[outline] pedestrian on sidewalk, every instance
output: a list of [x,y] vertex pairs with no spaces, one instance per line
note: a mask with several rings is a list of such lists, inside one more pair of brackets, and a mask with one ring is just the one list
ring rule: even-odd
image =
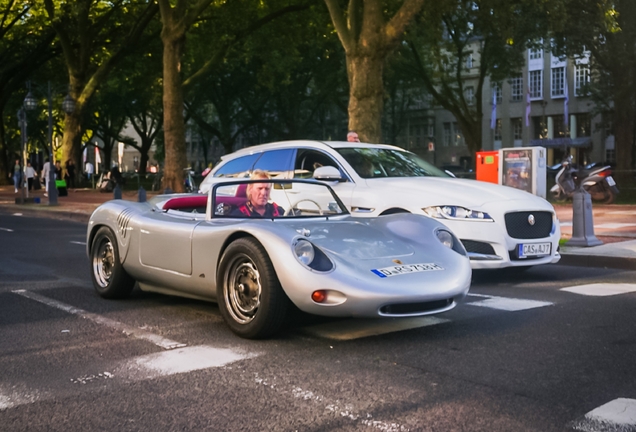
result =
[[15,194],[16,192],[17,194],[20,187],[20,183],[22,178],[21,171],[20,160],[16,159],[14,167],[13,178],[15,190]]
[[94,172],[94,168],[93,164],[89,161],[87,161],[85,165],[85,171],[88,181],[91,181],[91,178]]
[[28,186],[28,190],[32,192],[35,174],[35,170],[34,169],[29,161],[27,161],[27,165],[25,168],[25,176],[27,180]]
[[70,189],[75,187],[75,165],[72,159],[71,159],[66,162],[66,172],[65,179],[67,183],[67,187]]
[[49,158],[46,158],[41,174],[41,178],[44,180],[45,184],[45,189],[44,196],[48,196],[49,188],[50,173],[51,169],[51,164]]

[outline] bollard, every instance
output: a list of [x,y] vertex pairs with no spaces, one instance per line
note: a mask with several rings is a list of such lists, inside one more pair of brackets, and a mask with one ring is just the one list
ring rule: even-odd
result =
[[118,183],[116,185],[113,191],[114,197],[114,199],[122,199],[122,191]]
[[603,244],[594,234],[593,216],[591,195],[581,187],[573,194],[573,215],[572,238],[565,244],[568,246],[580,246],[584,247],[595,246]]
[[146,202],[146,192],[144,188],[140,186],[138,192],[138,202]]

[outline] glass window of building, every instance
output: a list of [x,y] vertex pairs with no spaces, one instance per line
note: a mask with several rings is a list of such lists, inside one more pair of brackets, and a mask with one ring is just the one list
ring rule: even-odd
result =
[[565,77],[565,67],[560,67],[556,68],[551,68],[551,98],[559,98],[565,96],[565,87],[564,83]]
[[451,141],[451,123],[447,122],[446,121],[443,125],[443,145],[445,146],[449,146]]
[[523,136],[522,123],[522,119],[520,118],[513,118],[512,120],[511,118],[511,123],[513,134],[513,139],[516,140],[522,140]]
[[529,52],[529,59],[531,60],[542,59],[543,57],[543,49],[530,49]]
[[429,118],[428,121],[428,132],[427,136],[430,138],[434,137],[435,135],[435,122],[434,124],[435,119],[433,118]]
[[466,62],[466,67],[467,69],[471,69],[473,66],[473,57],[472,53],[470,53],[467,55]]
[[452,127],[454,139],[453,141],[453,145],[456,146],[464,145],[464,140],[463,135],[461,131],[456,122],[453,122]]
[[532,117],[533,133],[533,139],[543,139],[547,138],[547,126],[545,117],[541,116]]
[[542,79],[543,71],[541,70],[529,71],[529,79],[530,97],[533,99],[542,99],[543,96],[542,91]]
[[492,103],[493,98],[496,94],[496,100],[497,104],[501,104],[502,100],[502,87],[499,83],[495,83],[492,87],[491,98],[491,105]]
[[589,113],[581,113],[576,115],[576,124],[577,132],[576,130],[577,137],[587,137],[591,136],[591,119]]
[[467,105],[472,106],[475,104],[475,100],[474,89],[472,86],[465,88],[465,98]]
[[574,72],[574,78],[575,96],[583,96],[588,95],[584,88],[590,83],[590,71],[589,66],[585,64],[576,65]]
[[566,137],[567,133],[564,121],[564,115],[554,115],[553,117],[552,115],[553,123],[553,134],[554,138],[561,138]]
[[501,124],[502,126],[501,119],[497,119],[496,122],[494,133],[494,140],[497,141],[501,141],[502,139],[502,129]]
[[517,76],[510,79],[509,83],[511,90],[511,101],[522,101],[524,92],[523,89],[523,76]]

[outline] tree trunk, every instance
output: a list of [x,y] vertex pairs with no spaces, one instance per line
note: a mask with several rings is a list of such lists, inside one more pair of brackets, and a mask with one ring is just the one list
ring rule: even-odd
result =
[[180,73],[181,67],[181,59],[185,38],[184,33],[177,31],[169,31],[165,23],[162,34],[163,46],[163,99],[164,121],[165,157],[164,175],[162,187],[178,192],[184,192],[184,169],[187,165],[185,134],[185,127],[183,113],[184,108],[182,78]]
[[623,186],[631,186],[634,181],[633,178],[634,172],[632,171],[634,166],[633,161],[633,152],[635,140],[634,131],[634,121],[636,114],[632,97],[627,91],[620,94],[616,94],[614,105],[615,112],[614,118],[616,168],[615,173],[619,189]]
[[381,122],[383,107],[383,96],[384,92],[383,79],[384,57],[377,52],[367,53],[347,56],[347,67],[350,89],[350,99],[348,107],[349,121],[349,130],[356,131],[363,142],[378,143],[382,142]]
[[60,161],[63,168],[64,168],[67,161],[72,160],[75,162],[76,166],[82,166],[79,163],[81,156],[81,141],[82,133],[81,124],[82,110],[79,104],[71,114],[65,114],[64,131],[62,142],[62,157]]

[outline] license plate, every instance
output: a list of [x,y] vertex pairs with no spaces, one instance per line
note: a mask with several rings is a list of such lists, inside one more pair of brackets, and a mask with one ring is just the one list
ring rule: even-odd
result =
[[607,176],[609,177],[606,177],[607,182],[609,186],[615,186],[616,184],[617,183],[613,180],[612,176]]
[[418,264],[400,265],[370,270],[379,277],[383,278],[413,273],[430,271],[434,271],[445,270],[440,266],[433,263],[422,263]]
[[545,256],[550,254],[551,250],[551,243],[538,243],[534,244],[518,244],[518,257],[521,258],[530,257]]

